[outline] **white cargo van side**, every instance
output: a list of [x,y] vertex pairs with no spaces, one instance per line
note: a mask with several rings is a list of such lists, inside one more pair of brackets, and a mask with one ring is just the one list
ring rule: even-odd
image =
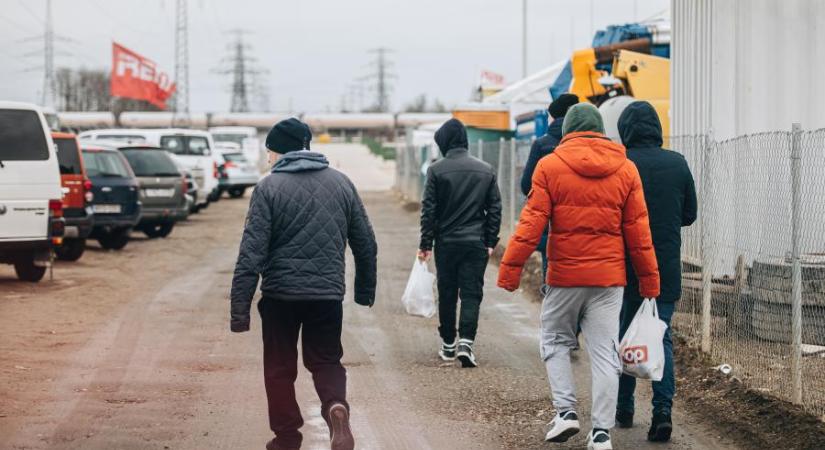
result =
[[62,191],[58,163],[54,146],[45,117],[39,107],[30,104],[10,102],[0,102],[0,263],[13,264],[18,277],[22,280],[35,282],[41,280],[49,263],[52,246],[52,238],[62,236],[64,224],[62,220]]

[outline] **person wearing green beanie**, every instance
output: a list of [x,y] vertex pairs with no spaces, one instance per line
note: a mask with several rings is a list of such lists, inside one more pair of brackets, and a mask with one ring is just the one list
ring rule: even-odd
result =
[[597,107],[589,103],[580,103],[571,107],[565,116],[562,128],[563,136],[575,132],[596,132],[604,134],[605,130],[602,117]]

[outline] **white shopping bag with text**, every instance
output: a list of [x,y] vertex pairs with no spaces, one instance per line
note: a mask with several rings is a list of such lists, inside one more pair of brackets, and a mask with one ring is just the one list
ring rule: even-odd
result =
[[640,379],[649,379],[653,381],[661,381],[663,375],[665,362],[663,342],[663,338],[667,328],[667,324],[659,319],[658,312],[655,299],[645,299],[630,324],[620,344],[620,355],[622,360],[624,373]]
[[406,288],[402,297],[402,301],[408,314],[428,318],[433,316],[436,311],[436,307],[433,289],[435,277],[428,269],[426,262],[416,258]]

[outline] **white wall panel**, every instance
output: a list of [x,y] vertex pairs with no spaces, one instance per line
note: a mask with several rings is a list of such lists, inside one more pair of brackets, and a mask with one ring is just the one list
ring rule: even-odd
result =
[[673,42],[671,128],[674,134],[702,134],[712,129],[717,140],[763,131],[789,130],[793,122],[801,122],[804,129],[825,128],[825,0],[672,0]]

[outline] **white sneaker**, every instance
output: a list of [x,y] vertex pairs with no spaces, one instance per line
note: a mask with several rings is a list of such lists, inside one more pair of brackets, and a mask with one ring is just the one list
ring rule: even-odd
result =
[[545,437],[545,441],[558,443],[565,442],[580,431],[580,426],[577,415],[575,411],[567,411],[563,415],[558,413],[550,424],[550,428]]
[[609,433],[602,430],[597,431],[593,430],[588,434],[587,449],[590,450],[612,450],[612,446]]
[[448,344],[442,341],[441,347],[438,353],[440,357],[443,361],[454,361],[456,358],[456,350],[457,344],[455,340],[452,344]]

